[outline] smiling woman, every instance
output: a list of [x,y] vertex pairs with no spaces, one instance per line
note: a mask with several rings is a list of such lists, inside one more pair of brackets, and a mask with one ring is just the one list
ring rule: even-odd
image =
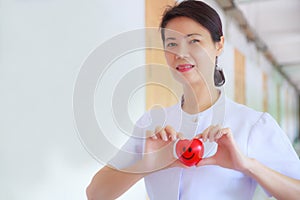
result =
[[[89,199],[112,199],[119,196],[139,180],[144,178],[147,191],[151,200],[180,199],[180,200],[201,199],[248,200],[252,199],[257,184],[261,185],[268,194],[279,199],[297,199],[300,194],[300,161],[286,135],[271,116],[267,113],[259,112],[230,100],[224,93],[222,86],[224,79],[219,79],[222,72],[217,66],[217,59],[222,53],[225,40],[223,35],[221,21],[217,12],[204,2],[189,0],[177,4],[167,9],[162,18],[161,27],[162,40],[164,44],[165,58],[174,78],[181,85],[183,92],[183,98],[175,105],[160,109],[153,109],[145,113],[136,124],[134,135],[143,137],[130,139],[124,146],[122,150],[131,153],[134,158],[125,160],[121,151],[110,163],[96,174],[87,190]],[[179,147],[179,155],[173,157],[173,147],[178,139],[197,141],[201,140],[204,146],[204,152],[200,151],[197,156],[203,153],[204,158],[186,166],[179,161],[181,157],[186,160],[192,159],[197,155],[193,150],[193,143]],[[148,127],[157,127],[152,130]],[[122,161],[124,165],[118,165]]]

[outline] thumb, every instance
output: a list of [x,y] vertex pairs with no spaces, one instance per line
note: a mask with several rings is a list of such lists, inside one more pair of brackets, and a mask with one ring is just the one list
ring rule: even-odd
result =
[[202,133],[198,134],[193,138],[200,139],[204,136],[203,135]]
[[216,165],[216,161],[214,157],[209,157],[207,158],[203,158],[197,165],[197,167],[201,166],[210,165]]

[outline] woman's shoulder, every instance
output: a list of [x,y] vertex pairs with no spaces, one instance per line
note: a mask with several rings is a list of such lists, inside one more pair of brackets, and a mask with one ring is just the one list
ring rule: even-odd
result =
[[250,126],[264,128],[272,129],[281,130],[281,129],[276,120],[267,112],[258,111],[245,105],[237,103],[230,99],[227,99],[226,104],[227,108],[228,107],[227,111],[227,115],[229,120],[232,121],[239,123],[246,123],[250,125]]
[[261,111],[258,111],[245,105],[238,103],[228,98],[226,98],[226,110],[227,116],[230,116],[230,118],[234,118],[240,120],[249,122],[256,123],[263,118],[267,117],[268,118],[272,118],[269,114]]

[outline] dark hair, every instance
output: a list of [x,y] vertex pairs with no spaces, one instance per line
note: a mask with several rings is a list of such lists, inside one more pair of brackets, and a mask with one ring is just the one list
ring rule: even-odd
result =
[[178,4],[175,4],[172,8],[171,6],[166,9],[163,15],[160,26],[161,30],[161,35],[163,42],[165,39],[165,33],[164,29],[167,25],[169,21],[177,17],[187,17],[197,22],[206,28],[210,33],[211,37],[214,42],[219,42],[221,37],[223,35],[221,19],[216,11],[208,5],[201,1],[193,0],[186,0]]

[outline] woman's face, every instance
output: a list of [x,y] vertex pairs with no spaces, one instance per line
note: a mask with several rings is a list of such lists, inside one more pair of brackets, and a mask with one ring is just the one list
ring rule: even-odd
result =
[[189,84],[193,85],[195,84],[205,86],[214,87],[214,78],[215,58],[221,53],[223,46],[223,36],[220,42],[213,42],[209,31],[199,23],[187,17],[178,17],[169,21],[166,27],[165,34],[165,40],[164,44],[165,50],[165,56],[168,64],[171,68],[172,73],[175,79],[183,84]]

